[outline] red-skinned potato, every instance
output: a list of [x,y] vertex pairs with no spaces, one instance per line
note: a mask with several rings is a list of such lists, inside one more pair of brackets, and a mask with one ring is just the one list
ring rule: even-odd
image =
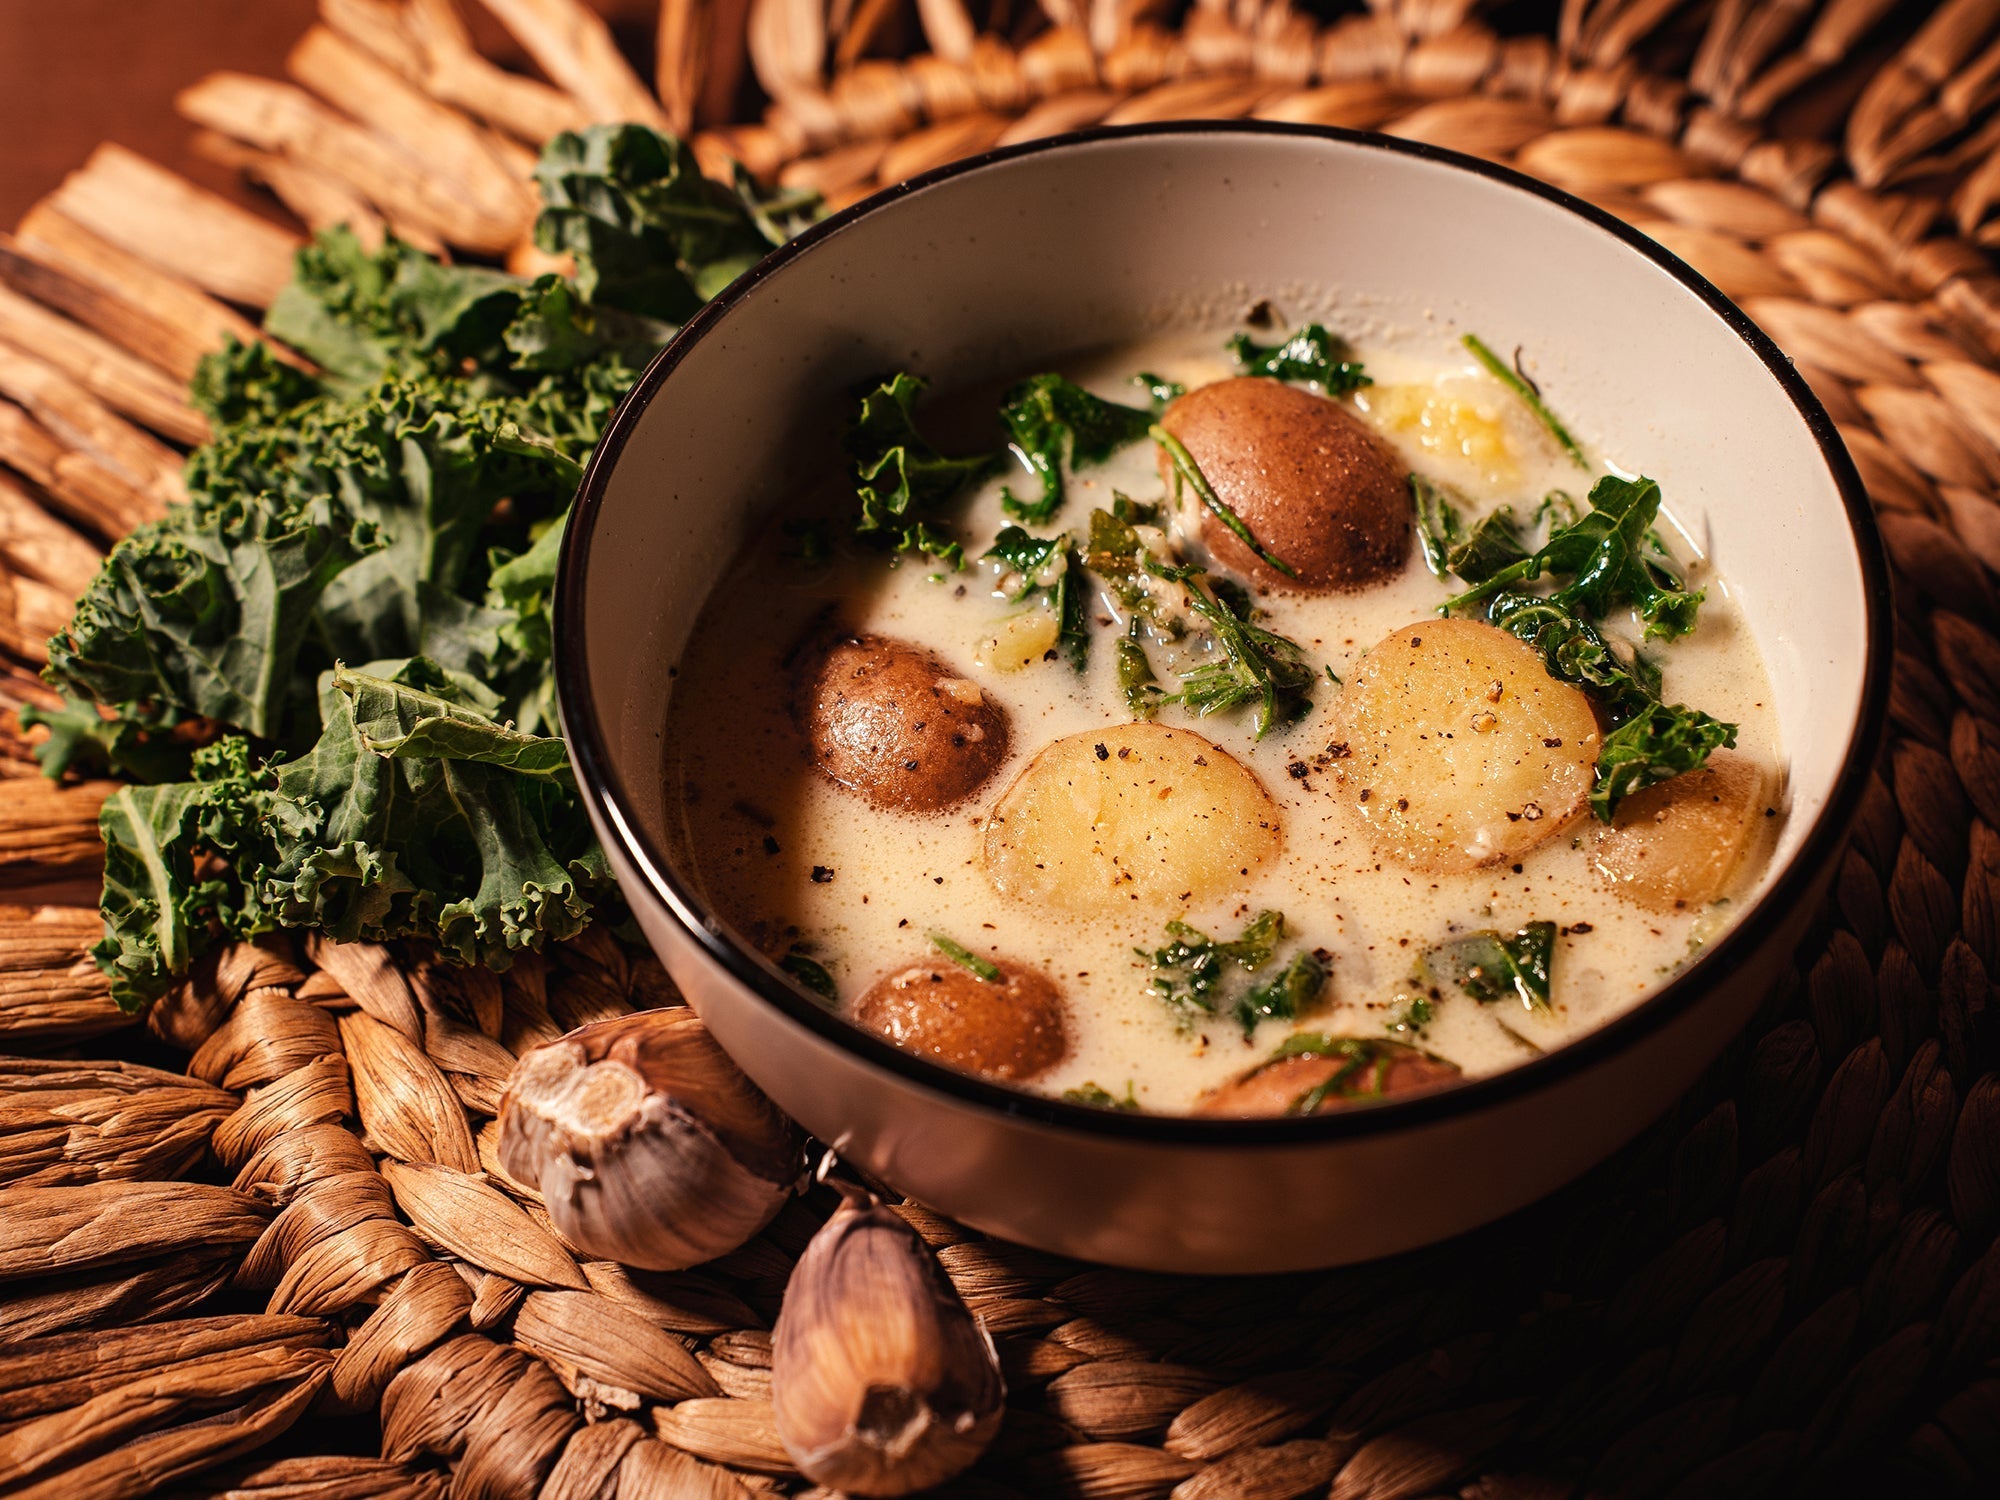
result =
[[978,790],[1006,757],[1009,738],[1006,716],[974,682],[957,674],[932,653],[906,642],[875,636],[843,635],[809,654],[798,685],[798,714],[814,764],[826,777],[880,809],[936,813],[960,804]]
[[1000,977],[986,980],[955,963],[942,958],[911,965],[880,978],[854,1003],[852,1020],[902,1049],[974,1074],[1007,1081],[1024,1081],[1039,1076],[1062,1061],[1068,1051],[1066,1008],[1056,984],[1035,970],[1003,960],[995,964]]
[[1276,1056],[1201,1096],[1194,1108],[1195,1115],[1253,1117],[1320,1113],[1354,1104],[1436,1087],[1459,1079],[1458,1067],[1411,1046],[1371,1039],[1308,1036],[1294,1039],[1292,1047],[1305,1042],[1305,1049]]
[[[1217,563],[1265,588],[1306,592],[1354,591],[1384,581],[1402,571],[1410,552],[1413,527],[1407,468],[1369,427],[1334,400],[1263,377],[1244,377],[1217,382],[1180,396],[1167,407],[1160,424],[1185,446],[1211,487],[1253,533],[1262,549],[1294,569],[1294,578],[1269,565],[1184,487],[1180,505],[1200,511],[1199,536]],[[1160,463],[1171,488],[1174,478],[1171,457],[1163,450]]]

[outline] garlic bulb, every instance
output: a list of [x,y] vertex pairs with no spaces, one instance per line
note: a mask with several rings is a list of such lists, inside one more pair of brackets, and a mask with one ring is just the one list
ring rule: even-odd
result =
[[556,1228],[586,1255],[653,1270],[681,1269],[734,1250],[773,1218],[802,1174],[802,1137],[719,1049],[693,1011],[678,1006],[592,1022],[522,1056],[500,1106],[499,1164],[511,1177],[540,1191]]
[[863,1496],[895,1496],[930,1487],[960,1472],[981,1454],[1001,1425],[1005,1392],[994,1347],[921,1239],[902,1219],[857,1189],[842,1189],[848,1199],[810,1242],[792,1274],[774,1333],[772,1390],[778,1434],[802,1473],[819,1484]]

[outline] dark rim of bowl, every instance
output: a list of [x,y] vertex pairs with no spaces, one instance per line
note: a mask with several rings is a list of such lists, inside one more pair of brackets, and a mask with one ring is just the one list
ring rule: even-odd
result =
[[[795,1022],[882,1070],[969,1104],[1046,1126],[1160,1142],[1219,1146],[1302,1145],[1398,1129],[1465,1115],[1554,1084],[1636,1044],[1682,1014],[1708,985],[1768,940],[1837,853],[1860,803],[1886,727],[1892,636],[1887,559],[1864,486],[1828,414],[1783,353],[1734,303],[1678,257],[1622,221],[1565,191],[1503,166],[1426,144],[1332,127],[1236,120],[1101,127],[994,150],[917,175],[825,219],[772,252],[703,307],[655,357],[617,409],[591,459],[573,505],[560,558],[554,604],[554,663],[560,714],[584,798],[617,836],[676,920],[729,975]],[[904,1052],[831,1013],[777,967],[735,940],[670,866],[636,818],[603,738],[587,670],[583,589],[594,531],[611,471],[648,404],[688,352],[762,282],[858,221],[894,202],[1002,162],[1106,140],[1219,135],[1279,137],[1333,141],[1456,168],[1543,199],[1597,226],[1683,284],[1752,350],[1798,409],[1840,491],[1863,575],[1867,649],[1858,722],[1827,802],[1801,847],[1749,915],[1662,989],[1593,1032],[1504,1071],[1429,1092],[1312,1116],[1238,1119],[1123,1112],[1078,1104],[993,1083]]]

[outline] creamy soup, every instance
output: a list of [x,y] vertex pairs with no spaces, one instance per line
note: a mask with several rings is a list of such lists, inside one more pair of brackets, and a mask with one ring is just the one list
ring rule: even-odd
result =
[[[987,555],[1047,492],[1017,451],[926,515],[963,548],[963,564],[854,535],[855,477],[803,487],[715,590],[681,664],[669,709],[667,781],[695,876],[721,916],[856,1021],[939,1060],[1044,1093],[1149,1112],[1308,1112],[1503,1069],[1601,1025],[1654,991],[1729,925],[1766,857],[1783,806],[1777,723],[1761,660],[1716,570],[1675,522],[1671,494],[1627,556],[1578,523],[1630,495],[1648,454],[1571,453],[1563,421],[1454,340],[1343,352],[1371,381],[1296,364],[1252,386],[1223,332],[1190,333],[1063,363],[1061,374],[1104,401],[1149,410],[1153,432],[1131,415],[1100,462],[1079,430],[1059,471],[1061,504],[1025,532],[1070,546]],[[1571,601],[1550,630],[1494,613],[1498,587],[1440,619],[1439,605],[1471,588],[1450,557],[1470,574],[1512,557],[1519,610],[1554,591]],[[919,427],[968,434],[964,449],[997,445],[992,392],[916,410]],[[1591,680],[1564,621],[1591,621],[1609,658]],[[904,731],[935,735],[941,748],[870,769]],[[1734,746],[1702,755],[1685,747],[1712,720],[1735,725]],[[1258,496],[1295,482],[1312,491],[1295,512]],[[1395,492],[1353,502],[1318,490],[1383,483]],[[841,696],[855,682],[887,700],[862,712]],[[1547,571],[1523,577],[1517,557],[1547,548]],[[1251,328],[1248,359],[1286,334]],[[1605,753],[1622,721],[1631,752]],[[1567,569],[1552,559],[1567,526]]]

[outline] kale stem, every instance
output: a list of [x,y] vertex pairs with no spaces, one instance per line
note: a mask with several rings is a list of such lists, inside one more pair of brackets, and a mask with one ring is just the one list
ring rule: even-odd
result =
[[1262,560],[1289,578],[1297,578],[1296,570],[1263,547],[1237,513],[1220,498],[1209,484],[1192,455],[1181,441],[1157,423],[1148,428],[1151,438],[1167,451],[1178,476],[1191,485],[1199,498],[1220,520]]
[[1437,607],[1440,615],[1481,603],[1518,582],[1530,581],[1540,575],[1536,555],[1510,565],[1481,582],[1449,598]]
[[1475,334],[1466,333],[1461,342],[1486,369],[1518,395],[1579,467],[1588,471],[1590,466],[1579,445],[1560,420],[1545,403],[1538,392]]
[[953,962],[966,969],[985,982],[998,982],[1002,977],[1000,968],[990,961],[975,954],[942,932],[933,931],[928,934],[929,939],[937,949]]

